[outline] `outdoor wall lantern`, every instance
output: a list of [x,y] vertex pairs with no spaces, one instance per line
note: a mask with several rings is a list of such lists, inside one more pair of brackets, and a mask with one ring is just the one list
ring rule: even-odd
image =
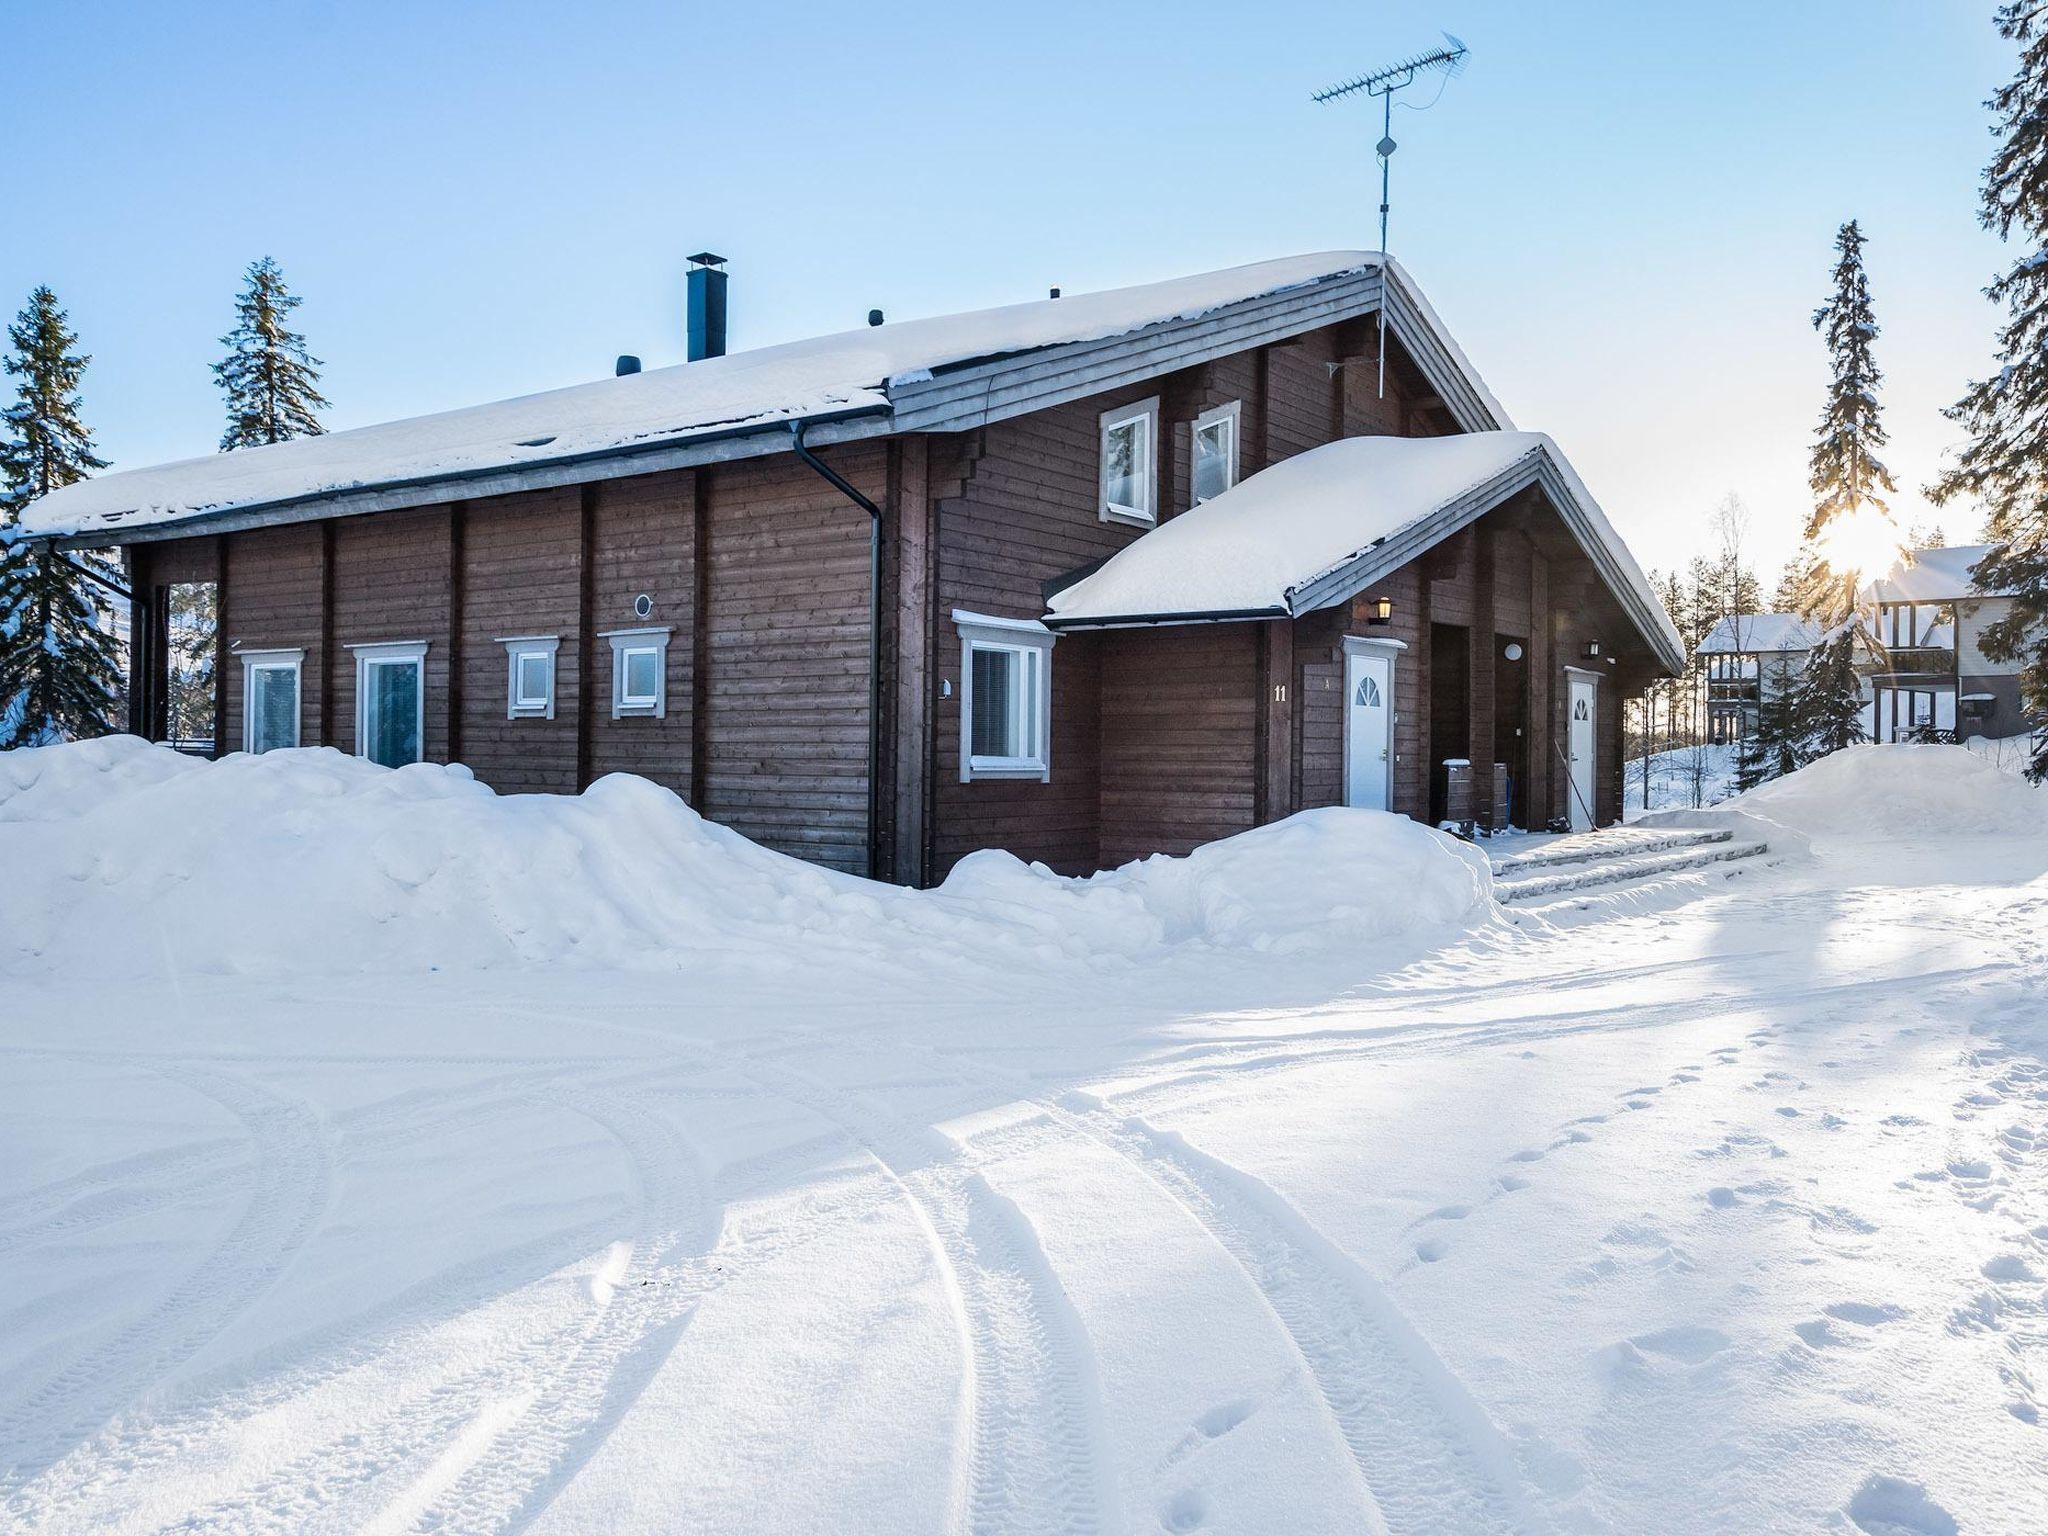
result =
[[1519,661],[1524,655],[1523,647],[1519,643],[1511,642],[1504,648],[1503,654],[1506,660],[1513,662]]
[[1368,616],[1368,622],[1374,625],[1384,625],[1390,623],[1394,606],[1390,599],[1385,597],[1378,597],[1372,601]]
[[1585,658],[1591,660],[1597,660],[1601,654],[1601,643],[1597,640],[1588,641],[1585,651]]

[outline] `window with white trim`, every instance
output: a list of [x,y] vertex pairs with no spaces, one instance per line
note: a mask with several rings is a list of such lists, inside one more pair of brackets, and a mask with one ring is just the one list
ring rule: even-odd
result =
[[1119,521],[1149,525],[1156,522],[1157,450],[1159,402],[1156,397],[1102,413],[1100,420],[1100,517],[1106,521]]
[[243,750],[256,754],[300,745],[303,649],[280,649],[260,651],[238,651],[244,670],[244,717]]
[[395,768],[424,760],[424,665],[428,644],[424,640],[348,645],[355,658],[356,702],[356,754],[380,765]]
[[980,779],[1050,779],[1050,653],[1057,636],[1037,621],[1005,619],[957,610],[953,614],[962,639],[961,739],[960,758],[962,782]]
[[1191,502],[1197,505],[1231,488],[1238,479],[1238,437],[1240,402],[1233,401],[1200,414],[1193,423],[1190,472]]
[[653,627],[606,632],[612,651],[612,717],[665,717],[667,652],[673,630],[665,627]]
[[508,676],[507,719],[530,718],[554,719],[555,715],[555,691],[556,659],[560,641],[558,636],[527,636],[500,639],[507,652]]

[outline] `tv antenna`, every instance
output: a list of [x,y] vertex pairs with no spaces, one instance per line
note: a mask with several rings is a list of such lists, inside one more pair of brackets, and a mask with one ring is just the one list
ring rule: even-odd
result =
[[[1445,47],[1420,53],[1377,71],[1362,75],[1315,93],[1313,99],[1318,105],[1361,93],[1383,101],[1383,136],[1375,147],[1382,173],[1379,249],[1384,259],[1388,253],[1388,222],[1390,206],[1390,161],[1398,145],[1391,135],[1391,110],[1395,93],[1412,84],[1425,72],[1441,71],[1447,79],[1460,73],[1470,50],[1450,33],[1444,33]],[[1379,324],[1378,395],[1385,397],[1386,331],[1386,276],[1383,264]]]

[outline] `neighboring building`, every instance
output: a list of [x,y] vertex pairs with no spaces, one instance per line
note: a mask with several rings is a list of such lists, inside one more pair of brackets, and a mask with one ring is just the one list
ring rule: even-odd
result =
[[1731,615],[1720,620],[1697,648],[1707,667],[1710,741],[1717,743],[1735,742],[1754,733],[1762,703],[1785,693],[1804,665],[1808,653],[1818,641],[1818,631],[1805,619],[1794,613]]
[[[1446,758],[1478,763],[1474,812],[1531,826],[1619,819],[1622,699],[1684,664],[1682,646],[1636,563],[1553,443],[1513,426],[1398,265],[1344,251],[723,355],[725,275],[708,256],[692,271],[690,362],[476,408],[109,476],[60,491],[30,508],[31,531],[73,546],[121,546],[138,595],[135,728],[162,735],[166,599],[171,583],[217,583],[219,736],[230,749],[330,743],[385,763],[460,760],[499,790],[573,791],[612,770],[643,773],[758,842],[835,867],[911,884],[938,880],[968,851],[993,846],[1076,873],[1219,838],[1309,807],[1351,803],[1435,819],[1447,808]],[[1375,387],[1383,308],[1387,388]]]
[[1993,662],[1980,648],[1984,631],[2010,613],[2011,597],[1981,589],[1970,574],[1989,549],[1987,545],[1911,549],[1885,576],[1867,585],[1861,596],[1867,672],[1873,707],[1871,735],[1877,741],[1905,740],[1931,732],[2000,738],[2023,733],[2018,662]]

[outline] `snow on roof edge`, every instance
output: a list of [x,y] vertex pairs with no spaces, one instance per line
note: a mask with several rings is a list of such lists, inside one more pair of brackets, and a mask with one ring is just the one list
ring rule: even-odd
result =
[[710,359],[266,446],[120,471],[56,491],[25,510],[22,528],[35,537],[73,538],[283,506],[323,497],[499,473],[512,474],[805,419],[890,410],[889,387],[968,360],[1018,355],[1076,342],[1112,339],[1374,268],[1386,272],[1497,426],[1512,423],[1427,299],[1398,262],[1372,251],[1334,251],[1287,257],[1143,284],[833,333]]
[[[1675,669],[1684,665],[1684,643],[1628,547],[1554,439],[1543,433],[1511,430],[1434,438],[1358,437],[1337,440],[1277,462],[1209,501],[1160,525],[1048,600],[1048,623],[1063,628],[1295,613],[1300,595],[1537,457],[1550,468],[1567,502],[1562,517],[1646,640]],[[1301,546],[1301,564],[1286,565],[1293,546]]]

